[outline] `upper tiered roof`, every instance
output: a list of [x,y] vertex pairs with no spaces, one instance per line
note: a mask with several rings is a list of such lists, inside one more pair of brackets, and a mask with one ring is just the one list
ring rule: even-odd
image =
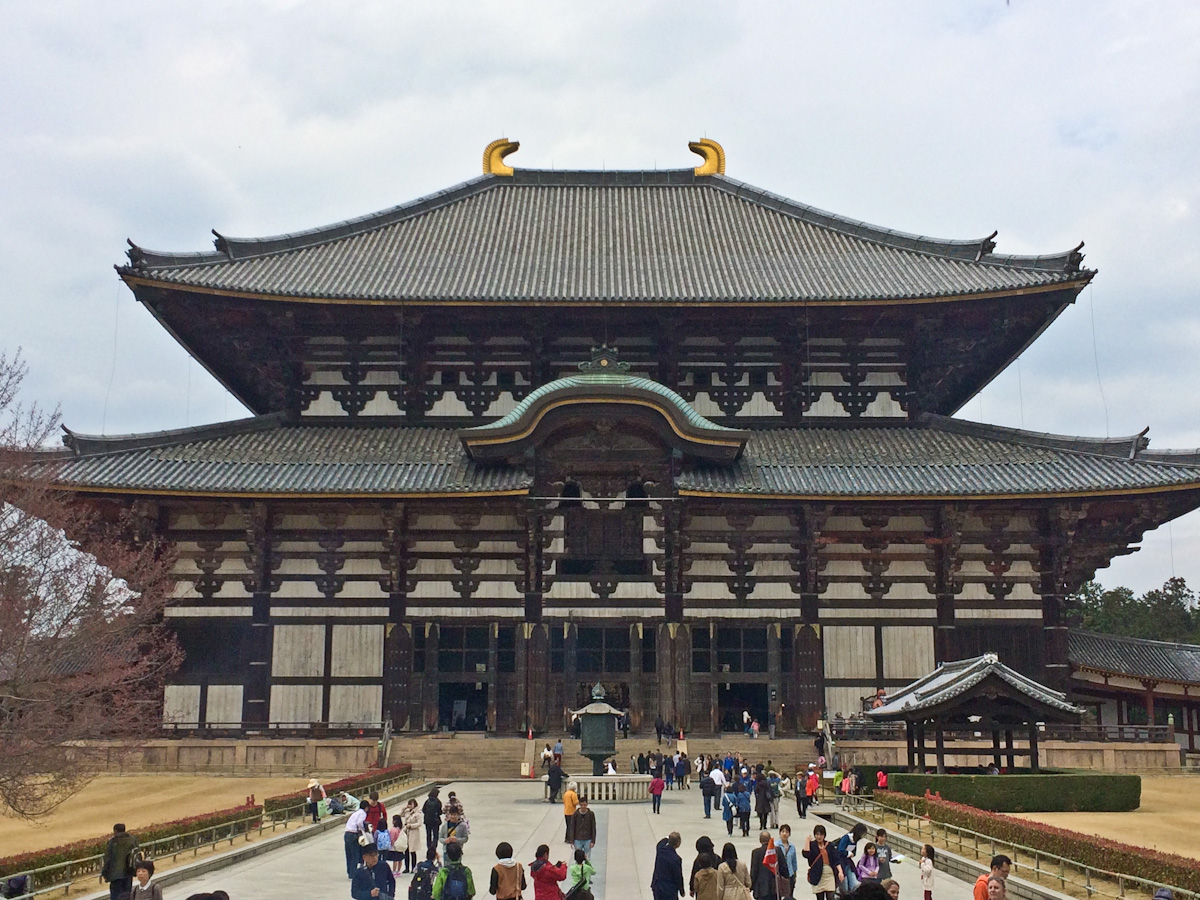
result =
[[692,170],[640,171],[556,171],[516,169],[511,176],[487,174],[426,197],[371,215],[316,229],[268,238],[240,239],[217,234],[215,252],[163,254],[130,244],[129,264],[118,269],[129,284],[175,286],[195,291],[271,298],[364,303],[532,303],[583,304],[879,303],[1059,289],[1086,283],[1094,272],[1081,268],[1081,249],[1045,256],[996,255],[994,235],[974,240],[940,240],[881,228],[810,207],[718,174],[701,175]]

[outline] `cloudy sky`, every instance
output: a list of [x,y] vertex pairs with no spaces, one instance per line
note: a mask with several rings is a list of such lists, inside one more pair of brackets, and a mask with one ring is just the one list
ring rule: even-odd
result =
[[[239,416],[244,412],[134,301],[113,272],[128,238],[155,250],[209,250],[212,227],[231,236],[260,236],[308,228],[393,205],[477,175],[483,145],[500,135],[521,141],[516,166],[576,168],[688,167],[687,141],[707,134],[724,144],[730,176],[807,203],[889,227],[946,238],[976,238],[999,229],[998,253],[1060,252],[1082,241],[1097,280],[1030,350],[960,415],[1061,434],[1124,435],[1149,427],[1153,447],[1200,447],[1200,5],[1187,2],[1082,2],[726,3],[392,2],[14,3],[0,7],[0,349],[22,348],[31,370],[26,397],[60,409],[75,431],[117,433],[177,427]],[[1175,572],[1200,587],[1200,516],[1192,515],[1147,537],[1142,551],[1099,573],[1103,583],[1150,589]]]

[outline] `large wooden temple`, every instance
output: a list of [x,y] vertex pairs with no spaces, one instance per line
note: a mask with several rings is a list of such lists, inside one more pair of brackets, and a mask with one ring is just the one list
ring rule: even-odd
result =
[[165,535],[178,551],[178,589],[167,613],[188,656],[164,699],[164,721],[183,729],[336,731],[392,721],[400,732],[472,727],[506,733],[560,729],[598,680],[639,726],[659,716],[695,733],[739,725],[744,708],[788,734],[811,728],[820,715],[858,712],[863,695],[908,683],[944,662],[994,652],[1016,669],[1063,690],[1070,685],[1064,597],[1156,526],[1200,505],[1200,457],[1148,451],[1145,436],[1101,440],[1026,432],[951,418],[1055,320],[1093,276],[1078,249],[1049,256],[999,255],[993,239],[942,241],[865,225],[726,178],[724,151],[712,140],[689,145],[704,161],[693,171],[556,171],[513,169],[504,160],[518,145],[499,140],[485,150],[483,176],[404,205],[320,229],[256,240],[217,236],[212,253],[157,253],[133,245],[119,275],[171,335],[254,414],[225,424],[114,438],[67,433],[59,479],[101,510],[134,510],[145,534]]

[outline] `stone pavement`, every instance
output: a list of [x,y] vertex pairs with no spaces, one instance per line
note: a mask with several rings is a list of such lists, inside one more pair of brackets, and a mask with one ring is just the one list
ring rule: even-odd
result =
[[[695,856],[695,840],[703,834],[711,837],[719,853],[727,838],[724,823],[715,811],[711,820],[705,820],[698,788],[664,793],[661,815],[652,814],[650,803],[595,805],[600,837],[592,858],[598,873],[595,885],[596,900],[652,900],[649,888],[657,840],[674,830],[681,834],[685,879]],[[551,859],[571,861],[572,850],[564,843],[564,821],[561,804],[546,804],[540,782],[459,782],[442,789],[441,796],[454,789],[465,806],[472,832],[463,858],[474,874],[478,900],[485,900],[496,845],[505,840],[513,845],[516,858],[528,868],[538,844],[545,843],[551,847]],[[195,892],[224,889],[233,900],[296,900],[303,897],[336,900],[349,897],[349,883],[345,876],[342,834],[339,830],[167,888],[166,900],[180,900]],[[923,897],[915,860],[907,859],[893,870],[902,887],[901,900],[919,900]],[[936,900],[970,900],[972,885],[939,872],[933,893]],[[806,821],[798,818],[794,807],[785,801],[780,820],[792,826],[795,842],[801,847],[812,825],[822,820],[811,813]],[[737,827],[732,839],[740,859],[748,860],[757,844],[757,817],[752,816],[750,838],[742,838]],[[397,897],[406,899],[409,877],[397,877]],[[802,877],[795,892],[799,900],[813,897]],[[843,831],[825,822],[831,839]],[[532,883],[525,896],[533,897]]]

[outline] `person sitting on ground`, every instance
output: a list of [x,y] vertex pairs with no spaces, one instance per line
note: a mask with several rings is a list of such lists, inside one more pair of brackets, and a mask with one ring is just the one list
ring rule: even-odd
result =
[[460,859],[462,846],[469,840],[469,825],[463,820],[460,807],[451,805],[448,809],[446,821],[442,823],[439,833],[439,840],[443,849],[443,856],[448,855],[449,847],[456,844],[460,847]]
[[567,880],[568,891],[572,891],[572,900],[594,900],[594,896],[591,890],[592,879],[595,874],[595,869],[585,853],[581,849],[576,849],[574,855],[575,864],[569,867]]
[[161,885],[151,883],[155,868],[154,862],[150,860],[140,860],[136,863],[135,876],[135,882],[129,895],[132,900],[163,900]]
[[469,900],[475,896],[475,887],[471,870],[462,863],[462,846],[452,840],[446,845],[445,854],[446,864],[438,873],[433,886],[433,900]]
[[352,812],[357,811],[361,806],[360,800],[347,792],[340,792],[338,796],[345,811]]
[[988,900],[988,880],[993,877],[997,877],[1003,880],[1009,876],[1012,860],[1006,855],[998,854],[991,859],[989,872],[982,874],[978,877],[973,889],[973,900]]
[[513,848],[509,842],[501,842],[495,850],[498,861],[491,871],[489,892],[499,900],[520,900],[522,893],[527,887],[523,865],[513,859]]
[[552,865],[549,860],[549,845],[543,844],[537,847],[535,854],[536,858],[529,868],[534,884],[534,892],[535,900],[560,900],[563,896],[558,884],[566,879],[568,872],[566,863],[560,860]]
[[375,846],[365,846],[362,851],[362,865],[355,872],[351,882],[351,897],[355,900],[393,900],[395,893],[395,879],[386,862],[381,859],[379,851]]

